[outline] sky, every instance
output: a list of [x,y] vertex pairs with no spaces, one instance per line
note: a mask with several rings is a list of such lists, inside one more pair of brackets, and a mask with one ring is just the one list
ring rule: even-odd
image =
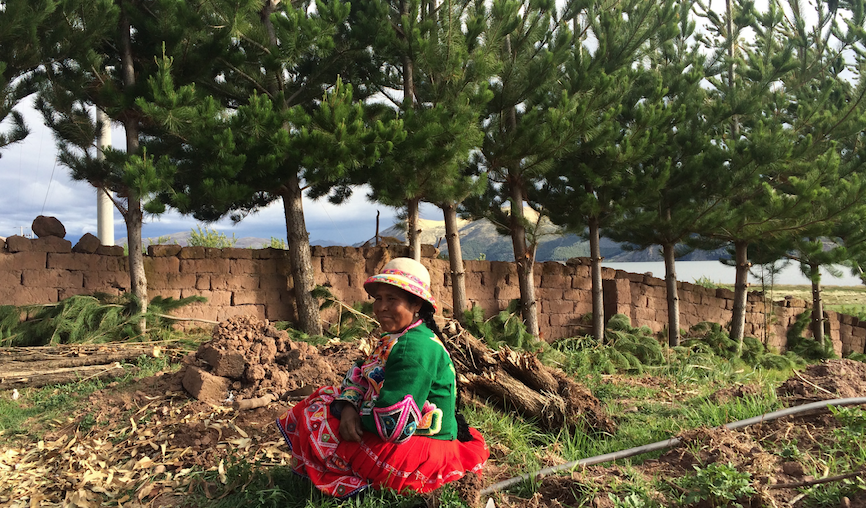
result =
[[[24,141],[8,146],[0,152],[0,187],[3,196],[0,200],[0,238],[23,233],[28,236],[33,219],[40,215],[54,216],[64,224],[67,232],[66,238],[74,243],[85,233],[97,234],[96,203],[96,189],[87,183],[70,179],[68,168],[56,162],[57,149],[52,132],[44,125],[40,114],[32,108],[32,97],[22,102],[17,109],[22,112],[31,132]],[[376,212],[381,212],[379,229],[383,230],[395,224],[397,209],[369,202],[365,197],[368,191],[360,187],[348,203],[339,206],[330,204],[324,199],[316,201],[305,198],[304,207],[307,226],[312,244],[328,242],[343,245],[351,245],[373,238],[376,230]],[[286,238],[285,221],[280,201],[234,225],[228,218],[208,226],[230,237]],[[173,233],[187,232],[205,224],[172,211],[158,217],[147,217],[143,229],[143,238],[155,238]],[[115,240],[127,237],[125,226],[119,212],[114,210]],[[125,146],[122,129],[115,127],[112,133],[112,146],[123,150]],[[422,211],[422,218],[442,220],[436,208],[426,206]],[[0,126],[0,133],[9,129],[5,123]]]

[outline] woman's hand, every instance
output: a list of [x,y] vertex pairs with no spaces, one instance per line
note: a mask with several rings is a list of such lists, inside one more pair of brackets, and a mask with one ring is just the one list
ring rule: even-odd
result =
[[361,423],[360,415],[352,404],[347,403],[343,405],[341,413],[340,420],[339,433],[343,440],[355,442],[360,442],[363,434],[363,429]]

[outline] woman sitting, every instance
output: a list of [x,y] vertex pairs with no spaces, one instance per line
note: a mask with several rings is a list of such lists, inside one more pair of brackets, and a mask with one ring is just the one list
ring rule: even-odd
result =
[[430,277],[426,267],[409,258],[396,258],[387,264],[380,273],[366,280],[363,287],[374,298],[373,311],[385,333],[369,356],[352,367],[339,387],[323,387],[285,413],[277,423],[292,452],[292,467],[295,472],[310,479],[322,492],[341,498],[350,497],[369,487],[425,493],[470,474],[479,474],[489,455],[483,438],[477,430],[469,427],[458,412],[458,393],[454,366],[433,316],[437,308],[430,289]]

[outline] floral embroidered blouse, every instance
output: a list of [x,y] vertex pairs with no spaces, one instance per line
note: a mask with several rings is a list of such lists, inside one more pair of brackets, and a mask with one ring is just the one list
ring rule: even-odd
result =
[[366,431],[375,432],[384,440],[401,444],[414,435],[444,440],[456,439],[457,427],[455,416],[456,390],[454,366],[444,345],[428,327],[418,320],[401,332],[383,335],[375,348],[367,358],[355,364],[344,377],[336,401],[349,401],[358,409],[363,427]]

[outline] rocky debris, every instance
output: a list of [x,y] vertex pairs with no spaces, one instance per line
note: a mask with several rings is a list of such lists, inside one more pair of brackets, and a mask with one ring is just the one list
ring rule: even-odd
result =
[[95,253],[101,245],[100,239],[90,233],[85,233],[75,245],[72,249],[72,252],[81,253]]
[[[277,329],[267,321],[261,321],[251,316],[240,316],[221,323],[214,330],[213,339],[201,345],[193,356],[185,360],[187,367],[183,377],[183,386],[193,396],[201,400],[216,403],[223,403],[234,400],[255,398],[268,394],[278,395],[307,386],[317,387],[338,383],[342,375],[331,367],[332,360],[321,355],[316,347],[308,343],[290,340],[288,333]],[[350,355],[351,350],[345,349]]]
[[65,238],[66,230],[62,223],[55,217],[51,216],[46,216],[40,215],[32,222],[31,229],[36,236],[40,238],[51,236],[62,238]]
[[792,405],[801,404],[821,400],[860,397],[866,392],[866,363],[847,359],[834,359],[809,366],[800,372],[796,372],[777,389],[777,395],[788,399]]

